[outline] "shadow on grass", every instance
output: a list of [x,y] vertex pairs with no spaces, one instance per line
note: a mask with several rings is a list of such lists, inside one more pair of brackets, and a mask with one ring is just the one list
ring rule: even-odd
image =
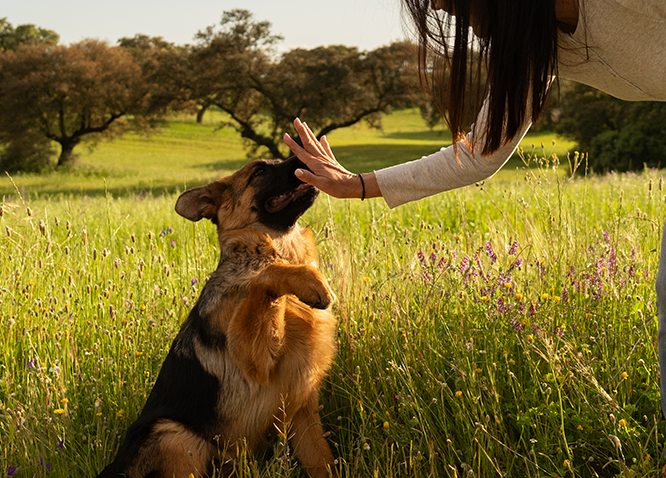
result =
[[[171,195],[184,191],[184,186],[182,182],[165,181],[161,182],[156,181],[149,185],[144,185],[140,183],[125,187],[68,187],[64,184],[56,188],[51,187],[47,191],[36,185],[27,186],[17,183],[19,191],[25,200],[57,200],[62,198],[75,197],[103,197],[107,195],[114,198],[123,197],[158,197],[164,195]],[[8,187],[0,186],[0,195],[4,197],[8,202],[19,202],[18,194],[12,186]],[[192,187],[197,186],[192,183]]]
[[[335,147],[333,151],[340,163],[353,172],[358,173],[371,171],[418,159],[426,155],[432,154],[438,150],[437,146],[429,145],[388,145],[366,144],[364,145],[342,146]],[[442,141],[442,146],[446,145],[446,141]]]
[[[172,177],[158,177],[142,179],[130,177],[121,177],[126,184],[122,186],[116,185],[119,177],[115,176],[115,184],[105,187],[101,182],[106,178],[114,177],[112,171],[106,176],[106,171],[73,170],[67,173],[52,172],[42,176],[32,184],[30,180],[21,181],[22,175],[14,177],[20,192],[27,199],[89,196],[94,197],[103,196],[107,193],[113,197],[153,197],[176,194],[187,188],[199,186],[241,168],[251,160],[241,159],[223,160],[193,165],[191,176],[177,179]],[[337,158],[344,167],[355,173],[368,172],[415,160],[438,151],[438,146],[434,144],[401,144],[395,145],[367,144],[334,147],[334,152]],[[3,180],[0,184],[0,196],[4,196],[11,201],[18,201],[18,195],[10,182]],[[513,169],[524,165],[515,153],[503,169]],[[420,133],[395,133],[390,137],[408,137],[414,139],[421,138],[425,135],[430,137],[431,133]],[[441,135],[441,146],[448,145],[445,135]],[[87,185],[81,179],[95,179]]]
[[420,141],[430,141],[440,143],[443,145],[447,145],[451,143],[451,135],[449,131],[435,131],[425,130],[427,131],[405,132],[395,132],[382,135],[383,138],[403,140]]
[[193,164],[193,169],[213,170],[222,171],[227,171],[225,172],[234,171],[240,169],[253,160],[245,158],[246,159],[222,160],[216,161],[194,165]]
[[[166,177],[137,178],[120,171],[109,170],[84,165],[66,170],[48,172],[41,175],[24,175],[18,174],[11,177],[24,199],[46,199],[62,197],[102,197],[108,194],[113,197],[140,197],[170,195],[181,192],[186,188],[204,185],[208,181],[212,181],[223,175],[229,174],[251,161],[247,159],[235,159],[194,165],[191,168],[197,180],[191,177],[177,178],[169,177],[167,172]],[[18,200],[17,189],[5,178],[0,178],[0,196],[14,202]],[[115,184],[104,186],[104,179],[112,179]],[[210,176],[206,179],[197,179],[198,178]],[[116,184],[123,181],[121,186]]]

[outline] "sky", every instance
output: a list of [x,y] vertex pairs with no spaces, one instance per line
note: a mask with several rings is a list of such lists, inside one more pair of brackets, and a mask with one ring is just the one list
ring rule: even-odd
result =
[[52,30],[59,34],[61,44],[69,44],[88,38],[107,40],[113,45],[120,37],[132,37],[138,33],[161,37],[170,42],[180,45],[191,43],[196,32],[219,22],[224,11],[240,8],[250,10],[258,21],[267,20],[273,24],[273,33],[282,35],[284,39],[279,46],[284,51],[297,47],[310,48],[324,45],[341,44],[358,47],[363,50],[371,50],[406,37],[399,0],[180,0],[5,0],[0,3],[0,18],[5,17],[14,26],[28,23]]

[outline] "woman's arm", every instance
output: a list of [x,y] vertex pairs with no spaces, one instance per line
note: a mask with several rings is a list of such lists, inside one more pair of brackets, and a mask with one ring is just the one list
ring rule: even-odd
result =
[[457,142],[457,156],[453,146],[448,146],[435,153],[417,160],[383,169],[375,172],[379,187],[387,204],[392,208],[413,201],[439,193],[473,184],[484,180],[495,174],[509,159],[531,126],[530,115],[525,115],[526,119],[513,139],[494,153],[486,156],[481,155],[485,138],[481,132],[486,130],[483,123],[485,118],[486,104],[485,104],[465,140]]
[[[391,208],[438,193],[476,183],[492,176],[505,164],[531,126],[530,115],[526,115],[526,120],[514,138],[491,155],[485,156],[480,155],[485,139],[483,132],[488,105],[486,100],[478,116],[477,120],[464,140],[457,143],[457,153],[452,145],[426,157],[380,170],[373,173],[364,173],[365,197],[383,197]],[[362,185],[358,176],[348,171],[337,162],[325,137],[319,142],[306,124],[297,119],[294,123],[304,146],[298,146],[287,134],[284,141],[292,150],[308,167],[311,171],[297,171],[297,176],[304,181],[335,197],[344,198],[362,198]]]

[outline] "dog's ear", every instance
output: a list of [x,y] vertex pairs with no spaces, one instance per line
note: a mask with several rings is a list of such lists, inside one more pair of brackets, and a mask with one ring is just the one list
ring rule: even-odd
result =
[[222,196],[227,187],[226,185],[220,182],[216,182],[207,186],[195,188],[182,193],[178,199],[175,208],[176,212],[183,217],[192,221],[198,221],[203,218],[212,219],[216,216],[217,211],[222,201]]

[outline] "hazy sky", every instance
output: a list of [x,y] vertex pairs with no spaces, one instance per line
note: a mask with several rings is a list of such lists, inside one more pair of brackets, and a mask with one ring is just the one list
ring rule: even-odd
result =
[[0,18],[5,17],[14,26],[29,23],[56,31],[65,45],[86,38],[104,39],[114,43],[121,37],[131,37],[138,33],[162,37],[166,40],[178,44],[192,43],[193,36],[199,30],[219,22],[223,11],[238,8],[250,10],[257,20],[269,20],[273,26],[273,32],[285,37],[280,48],[286,50],[296,47],[310,48],[322,45],[343,44],[369,50],[406,36],[400,13],[400,0],[183,0],[5,0],[0,5]]

